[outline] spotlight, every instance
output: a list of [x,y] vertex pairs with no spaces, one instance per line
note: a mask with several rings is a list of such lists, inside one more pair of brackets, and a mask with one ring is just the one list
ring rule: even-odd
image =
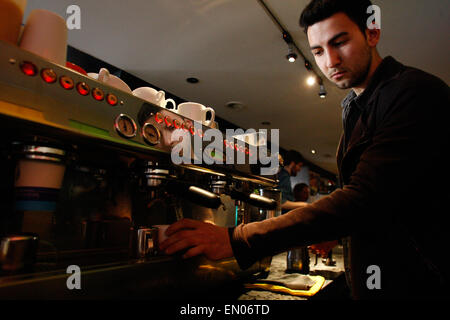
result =
[[314,76],[311,76],[307,78],[307,83],[309,86],[313,86],[315,84],[316,80]]
[[320,87],[319,93],[319,97],[323,99],[325,98],[327,93],[323,84],[321,84]]
[[287,60],[292,63],[295,62],[298,56],[297,55],[294,51],[293,45],[290,42],[288,45],[288,53],[286,57]]

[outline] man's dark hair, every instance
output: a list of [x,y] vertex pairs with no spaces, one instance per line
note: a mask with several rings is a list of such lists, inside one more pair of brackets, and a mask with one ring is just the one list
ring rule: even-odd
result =
[[284,165],[287,166],[292,162],[293,162],[296,164],[302,162],[304,162],[304,158],[303,157],[299,152],[294,150],[289,150],[291,151],[288,151],[284,158]]
[[367,22],[369,15],[367,12],[367,8],[372,5],[371,0],[312,0],[306,7],[301,14],[299,24],[303,28],[305,33],[307,33],[308,28],[316,23],[324,20],[339,12],[345,13],[352,21],[356,23],[364,35],[367,28]]
[[301,191],[306,187],[309,188],[309,186],[305,183],[299,183],[294,186],[293,191],[294,194]]

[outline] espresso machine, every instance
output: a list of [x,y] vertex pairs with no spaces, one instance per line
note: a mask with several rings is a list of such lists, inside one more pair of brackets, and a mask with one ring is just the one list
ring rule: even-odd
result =
[[[167,109],[157,106],[4,42],[0,41],[0,168],[1,172],[0,191],[0,299],[94,299],[117,298],[180,299],[206,293],[210,298],[227,284],[249,278],[267,276],[272,257],[262,259],[246,270],[241,270],[234,258],[211,261],[202,256],[183,260],[179,254],[168,256],[158,251],[158,226],[170,224],[183,218],[190,218],[226,227],[269,218],[280,214],[280,196],[274,176],[262,176],[253,170],[249,160],[258,153],[248,145],[224,139],[224,153],[208,154],[212,158],[225,160],[230,153],[236,158],[240,152],[248,160],[244,164],[211,163],[188,161],[175,164],[171,156],[173,150],[183,139],[173,139],[173,131],[178,130],[192,137],[201,138],[208,128]],[[180,152],[183,157],[193,160],[196,154]],[[80,283],[75,288],[69,284],[75,275]]]

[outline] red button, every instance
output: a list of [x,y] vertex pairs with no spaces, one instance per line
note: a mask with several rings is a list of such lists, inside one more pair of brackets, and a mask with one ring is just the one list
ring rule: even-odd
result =
[[102,90],[98,88],[94,88],[92,91],[92,96],[98,101],[102,101],[104,98],[104,94]]
[[29,76],[34,76],[36,75],[38,71],[37,68],[33,63],[25,61],[20,66],[21,69],[23,73]]
[[172,126],[171,119],[169,116],[166,116],[164,120],[167,127],[171,127]]
[[73,89],[74,85],[74,82],[70,77],[64,76],[63,75],[60,79],[60,83],[61,85],[64,89],[69,90]]
[[163,115],[162,117],[161,113],[157,112],[155,115],[155,121],[158,123],[162,123],[164,120]]
[[179,122],[176,118],[173,122],[174,127],[177,129],[179,129],[181,126],[180,122]]
[[89,94],[90,89],[88,85],[84,82],[81,82],[77,84],[77,90],[81,95],[85,96]]
[[118,101],[117,97],[116,96],[112,94],[108,94],[107,97],[107,102],[112,106],[113,106],[117,105]]
[[51,69],[43,69],[41,72],[41,76],[43,80],[47,83],[52,83],[56,82],[57,78],[57,76],[55,72]]

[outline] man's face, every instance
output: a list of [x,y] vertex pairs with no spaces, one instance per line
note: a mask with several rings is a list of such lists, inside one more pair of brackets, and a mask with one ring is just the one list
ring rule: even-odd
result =
[[309,43],[316,62],[324,75],[342,89],[356,87],[365,81],[369,72],[372,58],[371,46],[369,46],[364,35],[356,24],[345,13],[336,13],[330,17],[309,27],[307,33]]
[[309,189],[307,186],[303,188],[299,191],[299,193],[295,195],[297,201],[307,201],[309,197]]
[[292,166],[292,169],[290,175],[292,176],[296,176],[301,169],[303,164],[304,163],[300,162],[295,164]]

